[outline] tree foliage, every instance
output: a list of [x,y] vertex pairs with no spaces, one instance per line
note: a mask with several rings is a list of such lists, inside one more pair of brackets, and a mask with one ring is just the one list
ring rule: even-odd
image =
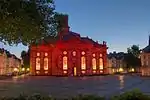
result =
[[127,64],[127,65],[129,68],[132,67],[140,67],[141,63],[140,59],[139,58],[140,50],[138,45],[133,45],[129,48],[127,48],[127,55],[125,56],[125,60]]
[[134,56],[138,58],[140,53],[140,50],[138,45],[133,45],[129,48],[127,48],[128,55],[130,53]]
[[59,27],[58,23],[57,18],[61,18],[56,16],[60,15],[53,10],[55,10],[54,1],[52,0],[0,0],[0,41],[5,43],[12,44],[16,44],[21,43],[25,45],[28,45],[33,42],[37,41],[47,36],[54,36],[57,32],[58,27]]
[[23,50],[21,53],[21,57],[23,61],[23,67],[28,68],[30,67],[30,56],[29,49],[27,52]]

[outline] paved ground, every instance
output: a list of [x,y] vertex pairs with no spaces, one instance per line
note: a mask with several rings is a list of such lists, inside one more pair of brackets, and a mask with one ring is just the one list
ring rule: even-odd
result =
[[57,96],[61,97],[62,96],[73,96],[79,94],[91,94],[100,95],[104,96],[105,95],[109,96],[120,93],[136,88],[138,88],[145,93],[150,93],[150,77],[130,76],[117,75],[115,76],[104,76],[84,77],[60,77],[38,76],[28,76],[14,77],[13,79],[1,80],[0,81],[0,96],[16,96],[20,94],[21,93],[28,94],[30,95],[34,93],[39,93],[47,95]]

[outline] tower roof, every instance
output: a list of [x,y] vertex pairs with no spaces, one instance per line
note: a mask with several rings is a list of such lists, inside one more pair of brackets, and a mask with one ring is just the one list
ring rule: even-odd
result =
[[145,53],[150,53],[150,36],[149,34],[149,39],[148,46],[145,47],[142,51]]

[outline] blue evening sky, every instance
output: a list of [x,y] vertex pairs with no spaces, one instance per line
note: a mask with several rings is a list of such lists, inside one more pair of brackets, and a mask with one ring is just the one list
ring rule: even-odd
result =
[[[69,16],[69,24],[71,28],[71,31],[73,31],[81,34],[81,36],[87,36],[91,37],[94,41],[98,40],[99,42],[106,41],[108,46],[109,47],[108,52],[115,51],[119,52],[121,51],[126,52],[126,48],[131,46],[133,44],[137,44],[142,48],[146,46],[148,42],[148,37],[150,33],[150,0],[55,0],[56,10],[56,11],[68,14]],[[9,50],[10,52],[15,53],[19,58],[21,50],[27,50],[27,47],[22,46],[20,45],[16,47],[16,46],[11,47],[9,46],[0,45],[2,48],[2,46]]]

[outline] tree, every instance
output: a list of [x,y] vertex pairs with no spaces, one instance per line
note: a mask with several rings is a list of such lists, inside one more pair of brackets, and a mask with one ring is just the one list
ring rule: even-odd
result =
[[129,48],[127,48],[127,52],[132,54],[134,56],[138,58],[140,53],[140,50],[138,45],[133,45]]
[[[62,18],[60,17],[56,17],[60,14],[55,12],[54,13],[55,8],[53,0],[0,0],[0,41],[6,44],[7,42],[10,46],[12,44],[16,44],[21,43],[24,45],[28,45],[32,43],[40,40],[47,36],[55,36],[57,32],[59,27],[58,20],[57,18]],[[55,37],[51,38],[53,39]]]
[[133,45],[129,48],[127,48],[127,55],[125,57],[125,61],[127,64],[128,69],[129,68],[133,68],[131,67],[135,68],[136,67],[140,67],[141,63],[139,58],[140,50],[138,45]]
[[28,52],[24,51],[21,52],[21,57],[23,61],[23,67],[25,68],[29,68],[30,66],[30,54],[28,49]]

